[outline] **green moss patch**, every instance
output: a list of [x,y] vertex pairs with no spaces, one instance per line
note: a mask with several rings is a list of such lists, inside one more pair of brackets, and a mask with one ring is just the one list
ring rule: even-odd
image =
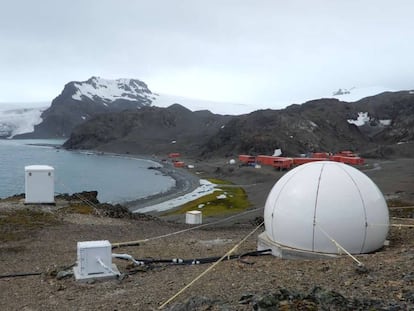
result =
[[54,214],[46,212],[40,211],[36,211],[29,209],[21,209],[23,210],[18,210],[6,212],[0,214],[0,241],[2,242],[19,240],[24,238],[30,236],[32,231],[47,226],[59,224],[60,222]]
[[81,214],[86,215],[90,215],[94,214],[94,208],[90,205],[83,203],[69,203],[71,204],[67,207],[61,209],[62,212],[73,213]]
[[182,205],[179,209],[163,214],[163,216],[183,214],[192,210],[199,210],[203,212],[203,216],[215,216],[228,214],[242,211],[249,207],[251,204],[245,191],[243,188],[235,186],[225,186],[230,184],[226,181],[215,179],[209,179],[210,182],[219,185],[214,193],[206,195],[202,197]]

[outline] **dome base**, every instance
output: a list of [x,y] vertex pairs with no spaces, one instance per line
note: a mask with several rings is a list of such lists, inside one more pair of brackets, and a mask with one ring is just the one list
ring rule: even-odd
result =
[[272,255],[278,257],[285,259],[324,259],[335,258],[341,255],[337,254],[321,253],[303,250],[291,248],[277,243],[273,241],[267,236],[266,232],[262,232],[258,237],[257,250],[261,251],[262,250],[271,249]]

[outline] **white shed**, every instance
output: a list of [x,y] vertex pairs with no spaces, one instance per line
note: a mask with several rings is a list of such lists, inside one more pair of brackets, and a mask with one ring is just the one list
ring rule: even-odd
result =
[[25,203],[29,204],[32,203],[54,203],[54,168],[50,166],[46,165],[31,165],[29,166],[25,166]]
[[273,255],[283,257],[310,257],[322,255],[337,255],[343,252],[342,247],[352,254],[368,253],[383,247],[388,231],[389,219],[388,208],[382,193],[370,178],[357,169],[342,163],[322,161],[302,165],[297,167],[286,174],[275,184],[268,196],[264,211],[265,231],[259,236],[258,249],[272,248]]

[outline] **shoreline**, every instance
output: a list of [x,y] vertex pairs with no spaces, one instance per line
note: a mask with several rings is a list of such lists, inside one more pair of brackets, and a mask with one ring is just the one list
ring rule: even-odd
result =
[[[175,179],[175,186],[166,191],[158,193],[142,198],[121,203],[124,205],[133,213],[139,213],[140,209],[165,202],[172,200],[192,192],[200,186],[200,178],[183,168],[176,169],[169,163],[160,162],[159,160],[152,157],[148,157],[137,155],[132,157],[155,162],[161,167],[155,169],[165,175]],[[152,214],[157,212],[143,212],[146,214]]]
[[[169,161],[163,161],[158,157],[154,155],[133,154],[129,153],[125,154],[121,153],[102,151],[92,149],[82,150],[76,150],[66,149],[61,146],[64,144],[48,143],[43,142],[35,143],[31,142],[26,145],[30,145],[58,149],[64,149],[67,151],[73,151],[81,153],[114,157],[118,157],[128,159],[136,159],[150,162],[150,166],[146,169],[152,169],[160,172],[163,176],[167,176],[171,178],[175,181],[175,185],[167,190],[143,197],[131,200],[118,202],[127,207],[132,212],[139,212],[139,209],[171,200],[192,192],[200,186],[200,178],[186,169],[187,168],[175,168]],[[151,214],[151,212],[145,212],[145,214]]]
[[[175,168],[170,162],[161,160],[160,158],[154,155],[148,155],[128,153],[127,154],[93,150],[75,150],[81,152],[89,152],[98,155],[138,159],[154,163],[156,165],[146,168],[159,171],[162,175],[167,176],[175,180],[175,185],[166,191],[153,194],[148,196],[127,201],[119,202],[128,208],[131,213],[140,213],[139,210],[143,208],[162,203],[172,200],[190,193],[200,187],[200,178],[186,168]],[[155,211],[148,212],[143,212],[143,214],[158,215],[159,213]]]
[[[117,157],[138,159],[154,163],[156,165],[152,168],[146,168],[155,170],[175,180],[175,185],[168,190],[144,197],[132,200],[126,201],[120,203],[128,208],[132,213],[139,213],[139,209],[171,200],[192,192],[200,186],[200,179],[192,173],[182,168],[177,169],[169,162],[164,162],[154,155],[130,154],[132,153],[125,154],[87,149],[89,150],[71,150],[83,153],[90,153],[96,155],[110,156]],[[42,143],[35,145],[57,148],[62,148],[62,145],[47,144]],[[144,214],[154,214],[149,211]]]

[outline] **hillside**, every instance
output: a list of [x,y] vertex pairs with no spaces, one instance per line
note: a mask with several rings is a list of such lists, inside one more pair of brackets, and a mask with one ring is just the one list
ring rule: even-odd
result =
[[323,99],[306,103],[302,105],[293,105],[281,110],[260,110],[233,120],[217,135],[210,140],[203,152],[207,154],[219,150],[236,150],[240,153],[259,154],[272,154],[274,149],[281,148],[285,155],[291,155],[321,150],[334,151],[341,149],[359,149],[361,145],[365,144],[367,139],[356,126],[348,123],[346,116],[351,115],[347,110],[352,106],[334,99]]
[[102,114],[81,125],[74,130],[69,140],[64,144],[64,148],[75,149],[93,149],[123,153],[147,154],[177,152],[177,151],[195,155],[205,144],[209,138],[217,133],[232,117],[228,116],[215,115],[208,111],[201,111],[193,112],[180,105],[176,104],[167,108],[147,107],[138,110],[107,114]]
[[[156,153],[165,154],[173,150],[203,157],[216,156],[233,156],[241,153],[258,154],[271,154],[275,148],[281,148],[284,155],[294,155],[316,151],[335,152],[342,149],[349,149],[370,156],[407,155],[411,154],[414,123],[414,93],[406,91],[401,92],[388,92],[362,99],[354,103],[342,102],[336,99],[320,99],[307,102],[301,105],[292,105],[282,110],[260,110],[240,116],[221,116],[206,112],[192,112],[179,105],[174,105],[168,108],[155,108],[132,112],[122,112],[94,118],[77,128],[66,143],[64,147],[78,149],[96,149],[117,152],[128,152],[141,154]],[[171,141],[177,142],[172,146]]]

